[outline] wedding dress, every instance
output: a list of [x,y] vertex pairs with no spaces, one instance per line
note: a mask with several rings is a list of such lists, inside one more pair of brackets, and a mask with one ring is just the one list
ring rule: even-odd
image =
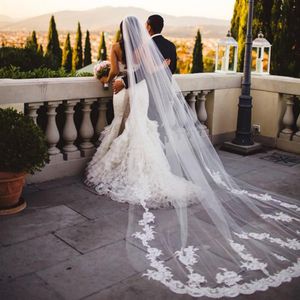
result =
[[[300,275],[300,209],[299,200],[293,199],[263,191],[232,178],[225,170],[216,152],[202,126],[195,118],[175,82],[170,80],[171,76],[162,56],[142,25],[136,17],[128,17],[123,20],[123,35],[125,46],[127,71],[129,82],[129,89],[121,93],[115,104],[116,116],[111,126],[105,130],[105,136],[95,155],[87,168],[86,182],[95,188],[98,193],[110,196],[114,201],[130,203],[127,236],[128,245],[134,244],[145,251],[144,257],[137,257],[129,250],[127,254],[132,265],[139,271],[145,269],[142,276],[160,282],[177,294],[188,294],[195,297],[206,296],[213,298],[230,297],[275,287]],[[120,124],[126,101],[130,102],[130,112],[123,130],[119,136]]]
[[[119,202],[126,202],[132,204],[140,204],[141,197],[147,202],[147,206],[153,208],[163,207],[171,205],[175,201],[187,201],[191,202],[201,194],[201,189],[195,185],[183,178],[175,175],[171,172],[169,164],[164,152],[157,129],[158,125],[156,121],[152,121],[148,118],[149,96],[148,89],[144,79],[136,86],[136,98],[138,98],[139,104],[137,108],[136,114],[129,114],[123,132],[119,135],[129,99],[128,97],[129,91],[125,89],[113,96],[113,104],[115,116],[110,126],[106,127],[100,139],[102,140],[101,145],[93,157],[87,169],[86,181],[89,186],[93,186],[99,194],[106,194],[112,199]],[[118,62],[120,71],[124,74],[125,68],[124,64]]]

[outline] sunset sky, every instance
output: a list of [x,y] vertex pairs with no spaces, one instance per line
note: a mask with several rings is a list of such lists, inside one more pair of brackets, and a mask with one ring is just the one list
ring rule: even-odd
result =
[[0,14],[8,16],[17,19],[25,18],[47,13],[64,10],[85,10],[102,6],[133,6],[142,8],[154,12],[159,12],[179,16],[200,16],[212,18],[225,19],[229,20],[232,16],[233,8],[235,0],[155,0],[77,0],[13,0],[0,0]]

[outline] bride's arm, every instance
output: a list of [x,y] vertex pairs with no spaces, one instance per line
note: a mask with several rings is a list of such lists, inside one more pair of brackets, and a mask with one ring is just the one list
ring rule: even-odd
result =
[[119,73],[119,69],[117,56],[116,51],[118,45],[116,44],[114,44],[111,49],[111,53],[110,57],[111,67],[109,74],[104,80],[104,82],[109,82]]

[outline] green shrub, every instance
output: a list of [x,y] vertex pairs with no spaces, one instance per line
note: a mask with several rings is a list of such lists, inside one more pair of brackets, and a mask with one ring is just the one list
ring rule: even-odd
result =
[[0,171],[5,172],[24,172],[33,174],[36,171],[40,170],[49,160],[47,149],[48,149],[44,134],[40,128],[36,125],[30,117],[18,112],[14,109],[10,108],[4,109],[0,109]]
[[20,68],[21,71],[27,71],[41,67],[46,67],[48,64],[48,59],[43,56],[41,52],[37,52],[34,48],[26,48],[6,47],[2,47],[0,50],[0,68],[12,66],[16,66]]
[[58,70],[52,70],[48,68],[40,68],[34,69],[30,71],[21,71],[20,67],[10,66],[8,67],[0,68],[0,78],[22,79],[37,78],[48,78],[69,77],[82,77],[93,76],[93,74],[92,73],[84,72],[86,73],[77,74],[74,72],[68,72],[63,68],[62,68]]

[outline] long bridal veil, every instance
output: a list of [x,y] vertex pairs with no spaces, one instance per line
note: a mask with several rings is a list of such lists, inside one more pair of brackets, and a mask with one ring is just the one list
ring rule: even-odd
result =
[[[195,186],[197,191],[192,198],[178,194],[169,199],[170,206],[154,209],[148,206],[146,199],[147,191],[140,191],[141,206],[130,205],[127,239],[128,245],[133,244],[145,251],[143,257],[136,257],[128,250],[128,256],[132,263],[139,271],[144,270],[143,276],[160,282],[176,293],[217,298],[225,296],[233,297],[239,294],[247,294],[273,287],[300,275],[299,242],[300,207],[295,200],[264,192],[243,183],[239,183],[226,172],[215,150],[200,123],[196,119],[186,102],[156,46],[142,25],[136,17],[128,17],[123,20],[123,32],[128,76],[129,80],[130,114],[128,121],[138,119],[141,100],[140,86],[146,83],[149,97],[148,117],[157,124],[162,147],[169,163],[172,173]],[[149,179],[149,189],[156,189]],[[142,132],[144,127],[137,125]]]

